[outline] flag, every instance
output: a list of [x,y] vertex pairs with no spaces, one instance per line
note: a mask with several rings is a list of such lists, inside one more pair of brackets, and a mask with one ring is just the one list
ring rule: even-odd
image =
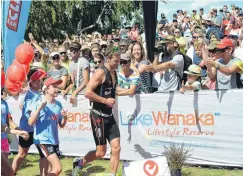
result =
[[2,41],[3,47],[2,45],[3,50],[4,64],[4,69],[7,70],[7,69],[12,63],[12,62],[15,58],[15,50],[19,44],[23,43],[24,36],[27,24],[29,13],[31,2],[32,1],[27,1],[15,0],[7,1],[3,0],[1,6],[2,4]]

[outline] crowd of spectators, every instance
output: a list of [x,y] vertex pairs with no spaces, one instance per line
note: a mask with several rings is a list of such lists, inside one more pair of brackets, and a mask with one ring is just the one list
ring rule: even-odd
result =
[[146,52],[145,29],[138,23],[118,29],[112,29],[112,34],[102,34],[98,32],[70,36],[66,33],[66,38],[63,42],[56,38],[52,40],[46,39],[40,42],[36,41],[33,35],[30,33],[28,42],[33,46],[35,53],[31,68],[40,68],[46,71],[47,75],[56,79],[60,78],[64,81],[58,87],[63,96],[71,93],[71,102],[75,102],[75,98],[79,93],[83,93],[90,78],[98,68],[104,64],[108,55],[113,52],[120,52],[120,65],[117,71],[118,84],[117,91],[117,95],[133,95],[136,93],[147,93],[177,91],[184,92],[188,90],[203,90],[232,89],[242,88],[243,58],[243,13],[241,8],[231,5],[231,9],[226,5],[219,9],[212,9],[209,14],[205,14],[203,8],[199,9],[199,14],[195,8],[190,16],[186,10],[178,10],[173,16],[173,21],[169,22],[163,13],[157,23],[156,36],[156,45],[154,49],[154,57],[151,62],[147,57]]

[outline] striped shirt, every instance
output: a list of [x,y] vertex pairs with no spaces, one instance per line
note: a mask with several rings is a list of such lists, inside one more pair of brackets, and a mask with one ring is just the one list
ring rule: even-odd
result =
[[[149,74],[149,72],[144,72],[140,74],[142,85],[142,92],[145,93],[149,93],[153,92],[151,90],[151,85],[150,87],[151,83],[151,78]],[[136,66],[138,69],[139,67],[139,66],[144,64],[145,65],[149,65],[149,61],[147,60],[143,60],[139,62]]]
[[137,86],[136,89],[136,93],[141,93],[142,88],[142,84],[141,80],[139,76],[136,72],[131,69],[130,71],[130,75],[127,77],[120,71],[119,70],[117,77],[118,75],[118,84],[121,88],[128,89],[129,89],[131,85],[135,85]]

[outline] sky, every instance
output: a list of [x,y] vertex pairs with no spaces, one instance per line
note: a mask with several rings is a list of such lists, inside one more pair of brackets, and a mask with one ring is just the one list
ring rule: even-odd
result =
[[191,15],[193,9],[196,9],[198,14],[200,8],[204,8],[204,13],[207,14],[208,14],[211,9],[216,8],[219,10],[219,8],[223,8],[224,4],[228,6],[228,10],[231,10],[231,4],[235,4],[235,6],[237,6],[243,9],[243,0],[237,0],[231,1],[227,0],[169,0],[169,3],[167,4],[163,3],[159,1],[158,6],[158,12],[157,19],[160,20],[161,18],[161,13],[165,13],[167,19],[171,22],[172,20],[173,14],[176,13],[177,10],[187,10],[188,14]]

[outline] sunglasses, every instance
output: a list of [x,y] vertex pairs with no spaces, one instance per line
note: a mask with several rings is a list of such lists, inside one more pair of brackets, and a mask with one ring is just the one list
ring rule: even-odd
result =
[[217,49],[217,51],[223,53],[221,52],[225,52],[228,48],[227,47],[222,49]]
[[120,60],[120,65],[124,65],[128,64],[128,61],[126,60]]
[[94,61],[95,64],[97,64],[101,63],[101,61]]
[[70,52],[77,52],[79,50],[75,48],[70,48]]
[[60,59],[59,55],[55,55],[51,58],[54,60],[59,60]]
[[101,48],[107,48],[107,45],[101,45]]
[[203,38],[203,36],[193,36],[193,39]]
[[233,35],[230,35],[226,38],[233,39],[238,39],[238,37]]
[[66,55],[67,52],[60,52],[60,55]]
[[56,40],[54,43],[58,43]]

